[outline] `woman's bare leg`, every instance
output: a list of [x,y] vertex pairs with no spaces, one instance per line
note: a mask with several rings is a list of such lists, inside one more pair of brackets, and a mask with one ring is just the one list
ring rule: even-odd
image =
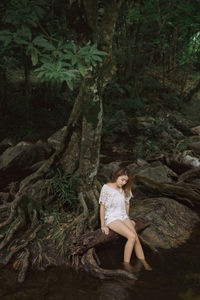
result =
[[133,249],[135,244],[136,234],[123,222],[119,220],[116,220],[108,224],[108,227],[115,232],[128,239],[125,245],[124,252],[124,262],[129,264],[130,262],[131,257]]
[[127,218],[128,219],[126,219],[122,222],[125,223],[133,233],[135,233],[136,238],[135,241],[135,250],[134,248],[136,256],[143,264],[146,270],[152,270],[151,266],[146,262],[143,250],[137,234],[135,230],[135,222]]
[[123,222],[130,228],[130,230],[134,232],[136,236],[135,243],[135,253],[137,258],[140,259],[145,259],[143,250],[137,234],[134,227],[132,222],[131,220],[127,218],[127,220],[126,218]]

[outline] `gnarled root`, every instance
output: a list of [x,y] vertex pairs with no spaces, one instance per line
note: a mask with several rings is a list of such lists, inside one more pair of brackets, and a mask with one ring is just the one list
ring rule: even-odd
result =
[[35,229],[30,235],[27,239],[27,240],[22,243],[14,248],[6,257],[4,261],[5,265],[6,264],[10,261],[14,254],[15,254],[24,248],[28,245],[30,241],[34,240],[38,231],[41,229],[41,225],[39,225],[39,226],[35,228]]
[[19,271],[18,276],[18,282],[22,283],[25,279],[26,274],[29,264],[29,259],[30,253],[28,249],[26,247],[20,254],[17,259],[13,265],[14,268]]
[[25,223],[25,218],[24,213],[19,207],[18,209],[18,217],[11,223],[10,227],[7,232],[4,238],[0,244],[0,250],[4,248],[10,241],[17,230],[18,231]]
[[21,196],[17,196],[14,201],[10,203],[6,203],[6,204],[0,206],[0,210],[10,209],[11,211],[8,218],[4,221],[5,222],[0,223],[0,228],[1,228],[7,225],[12,222],[13,219],[15,215],[16,211],[16,209],[19,203],[22,199],[22,197]]
[[[80,203],[83,209],[83,211],[79,218],[79,223],[77,226],[76,232],[76,236],[80,236],[83,231],[84,233],[84,223],[87,219],[88,223],[88,227],[91,229],[92,229],[97,225],[98,219],[98,213],[99,207],[98,202],[99,194],[101,186],[99,182],[96,179],[95,183],[92,188],[89,189],[91,190],[85,190],[84,192],[80,192],[78,196]],[[91,204],[92,203],[93,208],[92,215],[89,217],[88,203],[87,205],[88,200]]]
[[88,272],[92,274],[92,275],[101,279],[111,278],[119,278],[135,280],[137,279],[135,275],[132,273],[128,272],[124,270],[118,269],[112,270],[104,269],[99,266],[99,260],[97,256],[94,248],[90,248],[82,257],[81,262],[83,268]]

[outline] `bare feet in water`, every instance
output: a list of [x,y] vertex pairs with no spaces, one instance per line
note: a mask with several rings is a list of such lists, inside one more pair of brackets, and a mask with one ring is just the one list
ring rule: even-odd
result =
[[151,271],[152,269],[152,268],[147,262],[144,258],[144,260],[142,259],[140,260],[143,265],[145,269],[146,270]]
[[123,266],[125,270],[131,273],[134,273],[134,268],[131,264],[127,262],[123,262]]

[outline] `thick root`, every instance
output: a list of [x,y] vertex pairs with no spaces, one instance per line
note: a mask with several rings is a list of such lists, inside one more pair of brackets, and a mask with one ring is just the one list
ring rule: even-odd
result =
[[26,241],[19,245],[14,248],[6,257],[4,260],[4,263],[7,264],[11,259],[14,255],[15,254],[26,247],[28,246],[26,245],[28,245],[30,241],[34,240],[36,236],[38,231],[41,229],[41,225],[39,225],[39,226],[35,228],[35,229],[29,236]]
[[24,281],[25,279],[26,274],[29,264],[29,259],[30,253],[28,249],[26,248],[22,253],[20,261],[18,265],[17,269],[19,269],[18,278],[18,282],[20,283]]
[[83,192],[80,192],[78,195],[79,200],[82,207],[83,207],[83,211],[79,217],[75,220],[76,226],[76,236],[80,236],[84,231],[84,223],[88,216],[89,215],[88,210],[88,209]]
[[18,216],[13,222],[10,226],[10,227],[7,232],[3,240],[0,244],[0,250],[4,248],[11,240],[14,234],[21,228],[22,228],[25,223],[25,218],[24,213],[19,207],[18,209]]
[[45,270],[44,266],[43,265],[43,259],[44,261],[42,247],[40,242],[38,241],[37,240],[38,254],[37,256],[32,263],[32,265],[34,265],[41,270]]
[[11,210],[10,214],[7,220],[6,220],[0,224],[0,228],[1,228],[11,223],[14,218],[16,211],[16,209],[19,203],[22,199],[22,197],[21,196],[17,196],[13,202],[6,204],[1,206],[1,209],[5,209],[5,205],[7,210],[8,209],[10,208]]
[[98,262],[96,258],[97,256],[94,248],[92,248],[88,250],[86,254],[84,254],[81,260],[82,266],[86,271],[92,274],[92,275],[101,279],[112,278],[119,278],[133,280],[137,280],[136,276],[132,273],[130,273],[124,270],[118,269],[112,270],[104,269],[99,266],[99,259]]
[[93,214],[89,220],[89,223],[90,227],[97,225],[98,219],[98,213],[99,209],[98,200],[98,193],[94,188],[93,192],[92,190],[87,192],[86,194],[86,198],[87,197],[92,201],[93,207]]

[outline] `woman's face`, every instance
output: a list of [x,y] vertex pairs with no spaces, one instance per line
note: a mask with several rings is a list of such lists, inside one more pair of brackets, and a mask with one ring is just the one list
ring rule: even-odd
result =
[[128,176],[126,175],[122,175],[118,177],[116,181],[117,186],[120,187],[124,186],[128,181]]

